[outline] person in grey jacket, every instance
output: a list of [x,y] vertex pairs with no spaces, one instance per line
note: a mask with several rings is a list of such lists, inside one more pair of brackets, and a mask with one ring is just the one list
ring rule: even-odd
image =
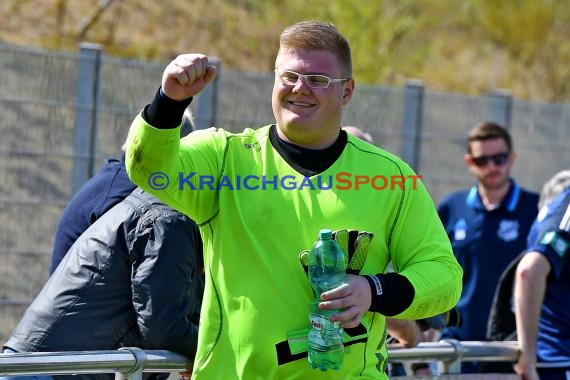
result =
[[[177,352],[193,360],[196,351],[199,314],[203,289],[202,241],[196,224],[186,216],[170,208],[151,195],[138,188],[126,198],[104,214],[77,239],[35,299],[28,308],[9,339],[4,345],[4,352],[67,351],[100,350],[116,349],[122,346],[134,346],[146,349],[162,349]],[[99,379],[106,375],[80,375]]]
[[[53,249],[49,273],[51,275],[77,238],[92,224],[106,212],[129,195],[137,186],[129,180],[125,166],[124,146],[123,145],[121,157],[118,159],[108,158],[96,174],[87,181],[73,196],[63,211],[57,224],[53,240]],[[195,130],[191,109],[187,108],[183,115],[181,130],[181,137]]]

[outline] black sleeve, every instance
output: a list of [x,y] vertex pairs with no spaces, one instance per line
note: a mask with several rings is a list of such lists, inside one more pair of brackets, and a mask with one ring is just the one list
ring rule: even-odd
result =
[[413,301],[415,294],[415,290],[409,280],[404,276],[397,273],[386,273],[384,274],[369,275],[363,276],[368,280],[372,293],[372,302],[370,307],[370,311],[377,312],[387,316],[393,316],[399,314],[408,308]]
[[137,316],[137,321],[144,340],[145,349],[161,349],[174,351],[193,359],[196,352],[198,328],[194,315],[201,305],[203,286],[203,278],[201,262],[202,244],[197,227],[192,221],[182,214],[173,211],[156,219],[149,232],[150,237],[144,248],[143,258],[133,272],[133,303]]
[[172,129],[178,127],[181,123],[184,112],[192,101],[192,97],[183,101],[178,101],[168,98],[159,87],[153,101],[142,111],[142,116],[145,121],[154,127],[160,129]]

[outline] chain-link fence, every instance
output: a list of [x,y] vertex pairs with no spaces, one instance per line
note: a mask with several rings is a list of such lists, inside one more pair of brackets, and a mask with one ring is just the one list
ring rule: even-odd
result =
[[[83,45],[79,54],[0,45],[0,262],[0,342],[5,340],[25,309],[47,279],[53,234],[60,214],[75,189],[99,167],[106,157],[118,156],[133,117],[152,99],[159,85],[165,63],[124,60],[104,56],[92,46]],[[487,120],[498,121],[509,125],[519,157],[512,174],[524,186],[536,191],[553,173],[570,167],[570,105],[523,102],[513,99],[503,93],[477,97],[431,92],[415,80],[404,88],[357,85],[355,96],[346,109],[343,124],[358,126],[370,133],[378,145],[401,156],[414,165],[437,203],[447,192],[472,185],[473,180],[462,161],[467,131],[476,123]],[[199,127],[215,126],[233,131],[273,123],[270,98],[274,73],[253,73],[221,68],[217,82],[193,102],[192,107]]]

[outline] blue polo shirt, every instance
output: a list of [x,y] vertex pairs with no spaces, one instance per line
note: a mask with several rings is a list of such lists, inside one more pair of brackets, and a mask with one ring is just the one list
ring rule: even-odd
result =
[[107,211],[128,196],[137,186],[130,181],[126,171],[124,153],[120,160],[114,159],[106,160],[101,169],[80,188],[70,201],[62,213],[56,229],[54,237],[53,250],[49,274],[53,273],[71,246],[84,231]]
[[529,234],[528,247],[529,252],[533,251],[540,252],[550,261],[551,269],[543,302],[539,324],[537,343],[537,354],[539,362],[557,362],[570,369],[570,232],[570,187],[566,189],[541,210]]
[[501,275],[511,261],[519,255],[526,247],[528,233],[537,213],[538,194],[524,190],[511,179],[510,190],[497,208],[489,211],[484,206],[476,186],[470,189],[450,194],[441,201],[438,212],[452,245],[454,253],[463,269],[463,291],[457,306],[462,316],[462,327],[448,327],[442,331],[442,338],[470,341],[475,340],[486,340],[487,324],[494,295]]

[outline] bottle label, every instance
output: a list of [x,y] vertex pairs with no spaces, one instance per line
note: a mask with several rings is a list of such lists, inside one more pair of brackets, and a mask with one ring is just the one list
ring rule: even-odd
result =
[[341,336],[342,330],[339,326],[339,322],[332,322],[325,317],[317,314],[310,315],[310,320],[312,328],[317,334],[311,334],[311,340],[318,345],[327,346],[335,345],[341,343],[342,339]]

